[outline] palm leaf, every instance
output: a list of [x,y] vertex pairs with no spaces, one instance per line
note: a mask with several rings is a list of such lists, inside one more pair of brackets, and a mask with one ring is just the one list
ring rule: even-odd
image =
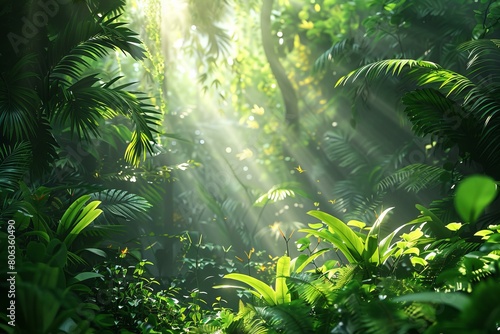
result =
[[458,51],[467,51],[469,54],[469,59],[467,66],[470,76],[480,84],[487,85],[489,90],[497,89],[500,82],[499,68],[497,59],[500,54],[500,39],[481,39],[479,40],[473,40],[463,43],[457,47]]
[[392,187],[403,188],[408,191],[418,192],[426,188],[434,186],[440,183],[440,179],[444,173],[448,172],[441,167],[422,164],[412,164],[399,169],[379,182],[377,188],[381,191],[385,191]]
[[52,70],[50,74],[52,80],[59,80],[68,82],[69,77],[76,80],[81,76],[83,69],[90,67],[88,60],[98,60],[106,56],[110,51],[117,50],[128,53],[137,60],[144,58],[145,54],[143,49],[139,47],[140,41],[136,38],[136,34],[129,29],[124,27],[124,23],[116,22],[118,16],[107,19],[103,17],[100,21],[96,22],[89,20],[78,20],[76,16],[69,19],[64,31],[57,36],[49,49],[49,59],[52,65]]
[[328,64],[348,57],[352,55],[352,53],[357,52],[359,48],[359,45],[355,44],[353,38],[345,39],[335,43],[326,51],[317,58],[314,63],[313,68],[313,73],[315,73],[326,69]]
[[461,107],[453,101],[434,89],[419,89],[405,94],[402,100],[406,107],[404,111],[413,126],[412,129],[416,135],[423,137],[428,134],[438,134],[447,138],[451,141],[458,141],[459,134],[457,130],[463,120],[463,116],[465,113],[461,111]]
[[356,81],[360,76],[364,76],[368,79],[380,78],[389,74],[394,75],[400,75],[404,69],[417,69],[436,70],[441,68],[438,64],[428,61],[408,59],[391,59],[380,61],[370,64],[361,67],[340,78],[335,85],[336,88],[341,85],[345,85],[348,81]]
[[105,219],[109,223],[117,222],[116,218],[119,218],[129,220],[140,220],[146,212],[150,209],[152,205],[142,197],[123,190],[113,189],[107,189],[102,191],[90,194],[91,198],[101,202],[100,207],[104,214]]
[[29,80],[37,79],[37,75],[31,69],[35,61],[35,57],[30,54],[19,59],[11,69],[0,76],[0,128],[2,135],[10,140],[14,139],[21,140],[30,138],[35,132],[37,124],[35,115],[39,105],[39,98],[35,91],[27,84]]
[[344,167],[352,174],[356,173],[359,170],[368,166],[371,157],[376,154],[378,147],[373,145],[369,148],[365,147],[356,147],[353,142],[351,137],[337,132],[330,131],[325,134],[322,147],[329,160],[338,162],[340,167]]
[[0,192],[4,190],[13,192],[17,190],[19,181],[21,180],[28,170],[31,158],[31,147],[28,142],[20,142],[12,147],[8,147],[4,145],[0,147]]
[[285,182],[280,184],[272,186],[266,193],[265,193],[257,198],[254,203],[255,206],[262,206],[266,205],[269,201],[276,202],[281,201],[288,197],[294,197],[297,195],[304,197],[309,197],[301,188],[299,183],[293,182]]

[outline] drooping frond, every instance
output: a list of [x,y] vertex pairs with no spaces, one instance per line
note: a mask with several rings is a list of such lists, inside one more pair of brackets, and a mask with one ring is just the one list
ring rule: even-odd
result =
[[4,145],[0,147],[0,193],[4,190],[12,192],[16,191],[18,188],[18,184],[26,173],[30,164],[31,156],[31,148],[29,142],[21,142],[11,147],[7,147]]
[[359,51],[359,45],[355,43],[353,39],[349,38],[350,39],[345,39],[335,43],[327,50],[315,60],[313,67],[313,72],[318,72],[326,69],[329,63],[342,59],[347,58],[353,53]]
[[145,159],[147,153],[154,153],[155,134],[159,132],[157,128],[160,118],[159,119],[160,112],[154,109],[154,107],[144,102],[143,101],[147,98],[136,93],[126,92],[122,91],[121,93],[124,97],[130,107],[129,111],[131,120],[135,126],[131,140],[125,152],[125,160],[135,166],[139,165],[140,161]]
[[459,134],[456,130],[460,125],[463,120],[464,113],[459,105],[439,92],[434,89],[419,89],[406,93],[403,97],[403,102],[406,107],[404,111],[408,118],[412,124],[412,129],[417,136],[424,136],[430,134],[440,134],[448,137],[450,140],[457,141]]
[[467,51],[469,56],[467,67],[469,75],[476,83],[483,86],[490,91],[495,91],[499,89],[500,81],[500,67],[498,63],[498,58],[500,55],[500,39],[482,39],[478,40],[472,40],[461,44],[458,48],[459,51]]
[[[230,47],[231,37],[228,30],[224,26],[224,22],[231,8],[226,0],[214,0],[209,2],[200,0],[190,0],[188,8],[189,13],[188,18],[191,21],[186,26],[189,30],[186,31],[186,38],[192,41],[191,45],[195,45],[202,46],[204,50],[203,56],[212,59],[228,54]],[[193,48],[193,52],[197,52],[200,56],[202,53]],[[196,30],[191,29],[192,24],[196,26]]]
[[90,20],[80,20],[76,17],[69,18],[65,30],[57,36],[49,50],[49,59],[52,66],[51,79],[66,81],[70,78],[77,79],[81,76],[83,69],[89,67],[89,60],[97,60],[106,56],[110,51],[117,50],[128,53],[135,59],[139,60],[144,58],[145,54],[143,49],[139,46],[141,42],[136,38],[136,34],[125,26],[125,23],[120,22],[116,22],[118,16],[107,19],[103,18],[98,22],[94,22]]
[[298,195],[305,197],[308,195],[301,189],[300,184],[293,182],[286,182],[279,184],[275,185],[265,193],[255,200],[254,205],[258,206],[262,206],[269,202],[276,202],[281,201],[288,197],[294,197]]
[[19,59],[9,71],[3,72],[0,78],[0,124],[1,136],[9,140],[15,139],[22,140],[26,140],[36,132],[36,111],[40,102],[37,94],[26,82],[38,77],[30,68],[34,65],[35,57],[30,54]]
[[440,65],[429,61],[406,59],[391,59],[380,61],[370,64],[361,67],[340,78],[335,85],[335,87],[346,84],[349,81],[356,81],[360,76],[364,76],[368,79],[374,79],[389,75],[400,75],[404,69],[413,69],[417,68],[429,70],[435,69],[433,70],[441,69]]

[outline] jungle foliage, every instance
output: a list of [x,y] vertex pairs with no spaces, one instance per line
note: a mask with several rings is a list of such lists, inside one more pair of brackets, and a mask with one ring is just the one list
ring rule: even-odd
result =
[[[1,39],[0,68],[0,201],[2,273],[15,272],[15,317],[5,311],[10,301],[2,297],[0,329],[7,333],[494,333],[500,326],[500,308],[493,297],[500,293],[500,200],[499,40],[500,4],[495,0],[374,1],[300,0],[203,1],[4,0],[0,12]],[[11,287],[5,279],[0,284],[4,297]]]

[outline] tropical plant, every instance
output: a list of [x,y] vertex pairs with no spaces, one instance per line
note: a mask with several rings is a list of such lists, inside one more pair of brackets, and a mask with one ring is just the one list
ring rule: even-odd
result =
[[[144,99],[139,93],[125,90],[128,84],[116,85],[119,77],[103,82],[92,67],[95,62],[104,57],[111,51],[125,52],[138,60],[143,58],[144,54],[134,33],[118,20],[118,13],[123,11],[123,1],[114,1],[106,4],[99,2],[60,5],[52,17],[37,32],[36,37],[30,40],[18,36],[21,42],[14,43],[2,53],[2,79],[0,84],[2,117],[0,121],[4,140],[12,145],[22,141],[30,142],[34,157],[33,162],[37,168],[32,168],[39,174],[46,171],[63,148],[58,138],[60,134],[69,133],[71,137],[81,140],[88,141],[99,134],[98,126],[120,114],[131,119],[135,128],[124,156],[129,163],[137,165],[147,152],[152,152],[158,114]],[[20,18],[30,9],[13,7],[2,12],[4,17]],[[10,27],[12,37],[21,29],[22,19]]]

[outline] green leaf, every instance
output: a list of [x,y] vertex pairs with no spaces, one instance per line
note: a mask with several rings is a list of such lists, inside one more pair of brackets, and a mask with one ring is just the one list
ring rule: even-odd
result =
[[462,226],[462,224],[460,223],[450,223],[445,226],[445,227],[452,231],[458,231]]
[[478,236],[482,237],[483,240],[487,240],[489,237],[489,235],[494,233],[493,231],[489,230],[480,230],[474,234],[474,236]]
[[432,232],[437,238],[444,238],[449,237],[453,234],[447,229],[446,229],[444,224],[433,212],[421,205],[417,204],[415,206],[422,214],[423,215],[428,217],[427,220],[428,220],[426,225]]
[[417,248],[417,247],[414,247],[404,250],[403,254],[416,254],[418,256],[420,253],[420,249]]
[[34,262],[41,262],[44,260],[46,253],[46,246],[42,243],[34,241],[32,241],[27,245],[26,252],[26,257],[29,261]]
[[96,248],[85,248],[84,251],[87,251],[104,258],[108,257],[107,256],[107,255],[103,250]]
[[281,256],[277,263],[276,275],[276,279],[275,296],[277,304],[283,304],[291,302],[291,297],[288,288],[286,284],[286,280],[290,275],[290,257],[286,256]]
[[103,275],[98,273],[92,272],[81,272],[69,280],[68,284],[70,284],[70,285],[75,283],[94,278],[97,278],[104,277]]
[[[358,260],[361,259],[364,248],[363,242],[361,238],[356,235],[346,224],[337,218],[326,213],[321,211],[312,210],[307,213],[314,217],[319,219],[328,225],[331,230],[339,237],[342,243],[344,243],[349,250],[351,254],[351,256]],[[335,245],[340,248],[339,244],[337,242]]]
[[457,188],[454,203],[455,203],[455,207],[458,213],[465,222],[475,222],[486,208],[495,198],[497,194],[497,186],[494,180],[487,176],[479,175],[474,175],[468,177],[461,181]]
[[329,231],[325,230],[320,230],[320,231],[309,229],[300,229],[299,232],[309,233],[309,234],[317,237],[324,240],[324,241],[332,243],[335,247],[343,253],[347,260],[351,263],[356,263],[359,259],[359,254],[356,256],[353,255],[351,251],[339,236],[334,234]]
[[299,251],[303,251],[308,248],[311,243],[309,239],[309,238],[304,237],[299,239],[295,242]]
[[417,230],[411,232],[407,234],[406,233],[402,235],[402,238],[406,241],[410,242],[411,241],[415,241],[419,239],[419,238],[423,236],[423,232],[419,229],[415,229]]
[[308,226],[313,229],[319,229],[323,227],[325,225],[322,223],[309,223]]
[[427,266],[428,262],[424,259],[416,256],[413,257],[412,256],[410,260],[413,266],[416,266],[418,264],[424,266],[424,267]]
[[419,302],[441,304],[447,305],[455,308],[461,311],[465,308],[469,301],[468,297],[460,293],[429,292],[422,292],[418,293],[400,296],[393,299],[391,299],[395,302]]
[[65,233],[69,231],[75,218],[81,209],[90,198],[90,195],[83,195],[72,203],[69,208],[65,211],[57,228],[56,233],[60,235]]
[[428,221],[430,217],[424,216],[425,217],[420,217],[405,224],[397,228],[383,239],[383,240],[379,242],[379,248],[378,250],[380,259],[380,263],[384,263],[392,254],[395,251],[392,247],[392,241],[396,234],[398,234],[403,228],[411,225],[420,224]]
[[300,263],[300,264],[295,271],[296,273],[300,273],[307,265],[313,261],[318,257],[329,250],[330,249],[323,249],[321,250],[316,252],[307,257],[307,255],[303,254],[301,255],[304,255],[308,258],[301,262]]
[[84,229],[96,219],[103,211],[95,208],[100,204],[100,201],[93,201],[84,207],[86,201],[90,200],[90,195],[84,195],[76,200],[65,212],[58,227],[58,234],[63,235],[65,234],[64,243],[68,249],[74,240],[80,233]]
[[274,290],[270,286],[263,282],[253,277],[244,274],[236,273],[231,273],[224,276],[224,278],[235,280],[239,281],[248,285],[254,289],[257,293],[256,295],[263,298],[265,302],[269,305],[276,305],[276,294]]
[[367,224],[363,222],[355,220],[351,220],[346,224],[349,226],[357,227],[358,228],[362,230],[362,229],[366,227]]

